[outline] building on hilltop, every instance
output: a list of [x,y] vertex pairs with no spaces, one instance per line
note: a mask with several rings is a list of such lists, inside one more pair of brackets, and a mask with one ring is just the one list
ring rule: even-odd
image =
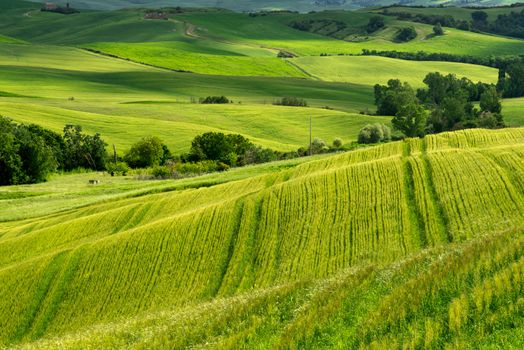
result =
[[58,5],[54,3],[49,2],[45,2],[42,7],[42,11],[56,11],[58,9]]
[[77,13],[78,11],[72,8],[68,2],[65,7],[62,7],[54,3],[49,2],[45,2],[41,8],[41,11],[46,12],[52,12],[64,14],[70,14]]
[[169,18],[167,14],[163,12],[147,12],[144,17],[145,19],[160,20],[168,20],[168,18]]

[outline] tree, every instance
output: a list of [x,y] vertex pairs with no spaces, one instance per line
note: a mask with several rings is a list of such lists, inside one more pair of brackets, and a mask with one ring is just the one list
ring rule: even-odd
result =
[[480,107],[482,112],[501,113],[502,109],[502,106],[499,95],[495,87],[491,87],[485,91],[481,96],[480,101]]
[[377,106],[377,114],[380,115],[392,116],[396,115],[400,107],[407,104],[416,102],[416,96],[414,91],[408,83],[403,84],[397,79],[390,79],[385,87],[378,84],[374,86],[375,99],[375,103]]
[[82,133],[82,127],[79,125],[66,125],[64,129],[65,154],[66,152],[64,168],[67,170],[71,170],[80,167],[95,170],[104,170],[107,157],[106,149],[105,148],[106,144],[98,133],[93,136],[87,135]]
[[398,112],[392,121],[394,128],[400,131],[408,137],[420,137],[424,135],[425,126],[426,124],[427,114],[423,107],[416,103],[411,103],[400,107]]
[[336,150],[337,149],[341,148],[343,144],[343,140],[339,138],[335,138],[333,141],[333,146]]
[[524,96],[524,63],[518,63],[509,65],[506,69],[499,74],[499,81],[498,85],[499,89],[503,92],[503,96],[509,98],[516,97],[520,97]]
[[130,167],[135,168],[143,168],[155,166],[160,165],[164,156],[165,152],[162,141],[157,137],[145,137],[138,142],[134,144],[124,157],[124,160],[128,163]]
[[395,36],[395,40],[398,42],[407,42],[412,40],[416,38],[417,34],[416,30],[412,27],[403,27],[405,28],[400,28],[397,32]]
[[253,145],[249,140],[241,135],[232,134],[226,135],[222,133],[213,132],[209,132],[196,136],[192,142],[189,158],[192,161],[212,160],[224,163],[230,166],[234,166],[238,164],[244,164],[244,158],[246,153]]
[[444,35],[444,31],[439,21],[433,28],[434,35],[439,36],[440,36]]
[[56,170],[57,163],[51,148],[47,146],[44,139],[37,133],[32,132],[26,125],[16,124],[6,118],[0,117],[0,185],[7,185],[31,183],[35,183],[45,181],[49,173]]
[[379,16],[375,16],[371,17],[366,27],[366,32],[370,34],[380,29],[385,27],[385,22],[383,17]]
[[479,23],[487,23],[488,15],[486,12],[482,11],[475,11],[471,13],[471,17],[474,22]]

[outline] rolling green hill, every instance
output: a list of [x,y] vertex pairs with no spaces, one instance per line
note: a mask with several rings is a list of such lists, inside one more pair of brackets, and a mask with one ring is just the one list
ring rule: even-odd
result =
[[416,87],[422,87],[425,76],[431,72],[440,72],[444,74],[454,74],[460,77],[466,77],[475,82],[480,81],[487,83],[497,83],[498,70],[482,66],[444,62],[432,62],[408,61],[372,56],[347,56],[318,57],[308,56],[290,60],[302,69],[320,80],[336,82],[350,82],[365,85],[385,84],[390,79],[399,79],[407,82]]
[[[365,7],[385,5],[389,5],[397,3],[393,0],[351,0],[340,2],[340,4],[325,5],[325,2],[321,1],[315,2],[303,0],[237,0],[221,0],[217,1],[211,0],[201,0],[195,1],[181,0],[176,2],[176,5],[187,7],[221,7],[241,11],[253,11],[267,9],[284,9],[298,11],[320,10],[328,8],[341,8],[352,9],[360,7]],[[166,6],[173,6],[173,2],[168,0],[77,0],[74,5],[80,8],[107,10],[134,7],[149,7],[156,8]],[[509,0],[476,0],[472,1],[458,0],[445,1],[443,0],[412,0],[407,3],[414,5],[431,5],[433,6],[441,4],[448,5],[453,4],[467,6],[486,6],[509,5],[515,1]],[[40,0],[30,0],[38,3]]]
[[[524,154],[524,128],[493,131],[474,130],[449,133],[397,142],[352,152],[274,167],[245,168],[251,174],[242,178],[236,172],[216,185],[209,184],[209,178],[191,180],[191,189],[163,188],[164,192],[113,198],[76,208],[66,201],[65,211],[45,213],[25,220],[0,223],[0,316],[0,343],[17,348],[215,348],[401,348],[405,347],[462,348],[503,345],[515,349],[522,345],[524,190],[522,158]],[[36,190],[51,192],[62,180],[58,178]],[[24,197],[8,200],[1,210],[11,210]],[[45,206],[45,201],[36,202],[34,207]],[[86,197],[97,188],[86,189]]]
[[[471,14],[477,9],[473,8],[449,7],[433,7],[429,8],[411,7],[399,7],[393,6],[388,8],[388,12],[404,12],[414,14],[423,14],[434,15],[451,16],[458,20],[462,20],[471,21],[472,19]],[[503,14],[508,14],[512,12],[519,12],[523,10],[524,6],[517,6],[511,7],[502,7],[481,9],[488,14],[488,21],[492,21],[496,20],[497,16]],[[517,2],[509,2],[510,5]],[[382,11],[382,9],[377,11]]]

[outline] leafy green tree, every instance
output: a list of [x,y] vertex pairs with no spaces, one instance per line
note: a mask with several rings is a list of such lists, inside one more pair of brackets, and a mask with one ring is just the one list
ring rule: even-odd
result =
[[212,160],[221,162],[231,166],[241,165],[245,163],[244,158],[247,151],[252,147],[252,143],[246,138],[241,135],[235,134],[226,135],[222,133],[213,132],[209,132],[204,134],[196,136],[192,142],[192,144],[189,156],[189,160],[194,161]]
[[162,140],[157,137],[145,137],[136,143],[132,145],[129,151],[125,154],[124,159],[129,166],[133,168],[143,168],[156,166],[161,164],[163,157],[164,159],[165,151],[163,146]]
[[30,183],[35,183],[45,181],[50,173],[56,170],[57,163],[51,148],[47,146],[44,139],[37,133],[33,133],[30,128],[24,125],[14,123],[6,118],[0,117],[0,185],[8,185]]
[[408,137],[420,137],[424,135],[427,117],[427,113],[423,107],[417,103],[411,103],[400,107],[398,112],[392,121],[394,128],[400,131]]
[[508,98],[519,97],[524,97],[524,63],[517,63],[509,66],[504,70],[503,70],[499,76],[499,81],[498,86],[499,90],[503,92],[503,96]]
[[471,13],[471,17],[473,21],[473,26],[478,29],[482,29],[488,26],[488,15],[486,12],[482,11],[475,11]]
[[385,22],[383,17],[379,16],[375,16],[371,17],[366,27],[366,32],[370,34],[375,32],[385,27]]
[[107,153],[105,148],[106,144],[98,133],[93,136],[87,135],[82,133],[82,127],[79,125],[66,125],[64,129],[64,135],[63,137],[66,149],[65,166],[66,171],[81,167],[96,170],[104,170],[107,157]]
[[444,35],[444,31],[440,22],[433,27],[433,31],[434,35],[439,36],[440,36]]
[[408,83],[403,84],[397,79],[390,79],[385,87],[378,84],[374,86],[375,102],[377,106],[377,114],[380,115],[392,116],[396,115],[401,106],[411,103],[415,103],[417,99],[414,91]]
[[414,28],[410,26],[411,27],[406,27],[399,29],[395,36],[395,41],[400,42],[407,42],[412,40],[416,38],[417,37],[417,33],[415,29]]
[[499,95],[495,87],[489,87],[481,96],[480,101],[480,105],[481,111],[485,112],[496,113],[501,113],[502,109],[502,106]]

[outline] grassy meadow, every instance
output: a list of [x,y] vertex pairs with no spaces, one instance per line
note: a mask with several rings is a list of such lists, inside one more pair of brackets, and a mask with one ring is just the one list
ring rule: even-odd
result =
[[466,77],[474,82],[497,83],[498,70],[483,66],[446,62],[431,62],[409,61],[373,56],[342,56],[320,57],[308,56],[290,60],[295,64],[319,80],[335,82],[350,82],[364,85],[385,84],[391,79],[397,79],[408,82],[413,86],[419,88],[424,86],[423,80],[428,73],[437,72],[444,74],[454,74],[458,77]]

